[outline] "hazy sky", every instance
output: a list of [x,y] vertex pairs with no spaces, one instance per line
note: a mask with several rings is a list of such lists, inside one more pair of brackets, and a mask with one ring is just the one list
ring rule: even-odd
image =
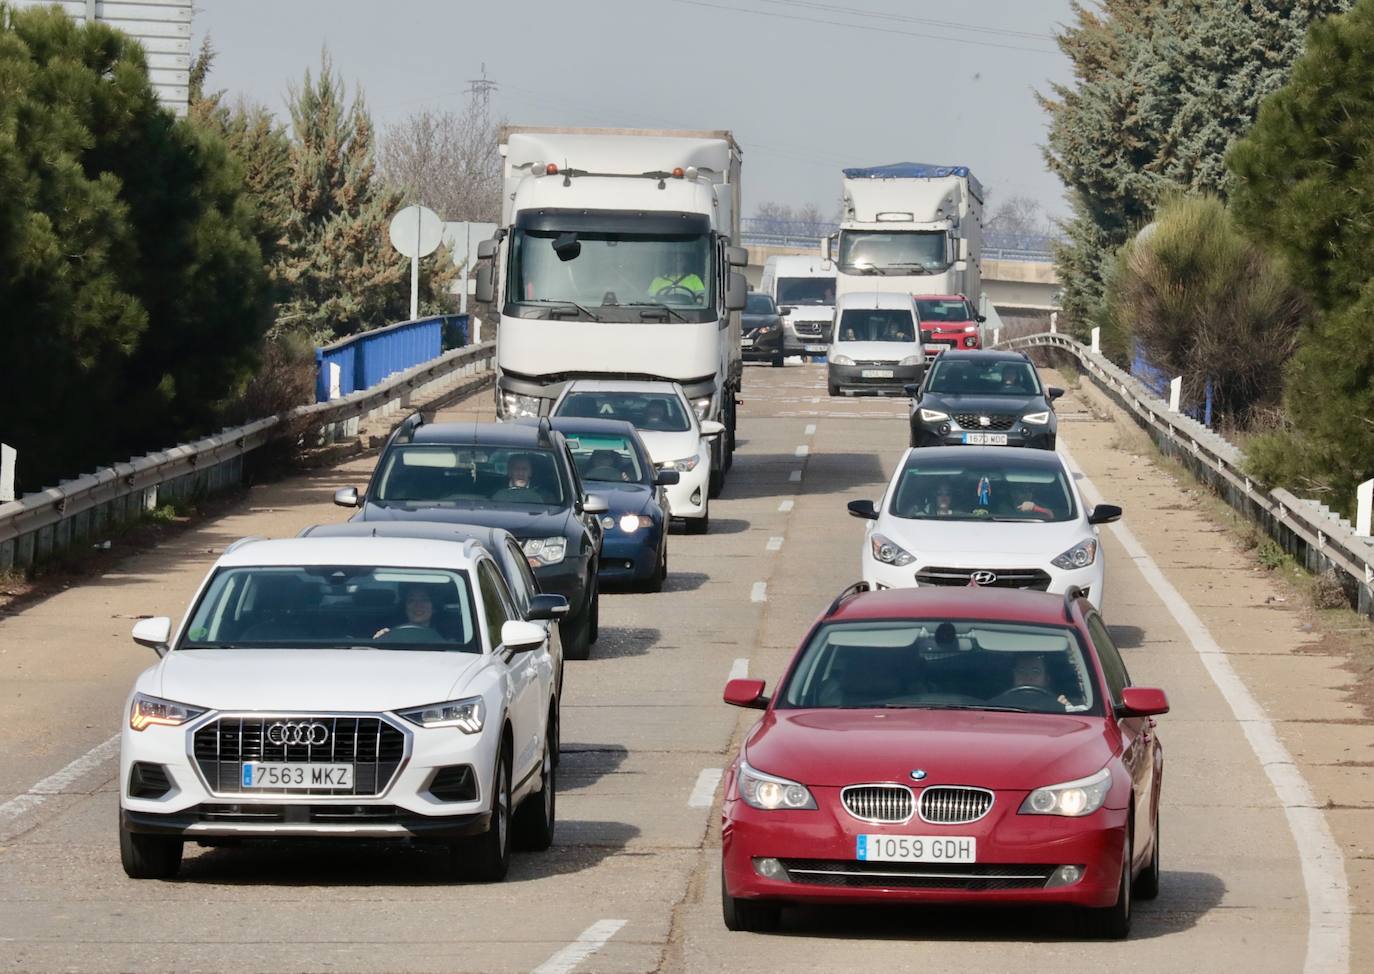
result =
[[516,123],[731,129],[743,147],[745,215],[764,200],[818,204],[828,216],[838,207],[841,167],[905,161],[969,165],[997,198],[1031,195],[1057,216],[1065,212],[1061,186],[1042,161],[1046,119],[1033,94],[1069,77],[1068,63],[1050,39],[1069,15],[1069,0],[532,0],[390,0],[202,0],[194,15],[195,41],[209,34],[219,52],[208,86],[264,102],[284,116],[284,95],[327,46],[347,83],[361,86],[379,127],[425,108],[461,107],[469,79],[485,74],[500,85],[491,99],[494,113]]

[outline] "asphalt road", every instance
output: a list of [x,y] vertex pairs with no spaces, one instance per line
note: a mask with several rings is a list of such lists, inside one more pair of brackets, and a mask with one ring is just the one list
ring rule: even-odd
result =
[[[180,877],[174,882],[132,882],[119,866],[113,752],[102,745],[115,733],[130,680],[151,658],[126,638],[133,615],[178,613],[216,552],[240,534],[288,535],[306,524],[347,516],[328,502],[333,488],[362,481],[370,459],[256,490],[241,509],[0,623],[0,971],[503,971],[1049,970],[1134,966],[1161,971],[1302,970],[1310,923],[1298,848],[1263,769],[1192,644],[1115,535],[1103,532],[1108,571],[1106,610],[1138,683],[1167,687],[1174,711],[1159,722],[1166,753],[1163,892],[1156,902],[1138,904],[1134,937],[1127,943],[1080,943],[1055,915],[1034,911],[796,910],[776,936],[729,934],[720,923],[717,776],[753,716],[720,703],[723,682],[744,672],[773,682],[803,631],[839,589],[856,577],[862,525],[845,514],[845,501],[877,494],[905,444],[905,401],[827,399],[822,367],[748,368],[737,460],[706,537],[671,536],[667,590],[657,595],[605,595],[593,659],[568,664],[557,841],[549,853],[517,855],[509,881],[493,886],[451,884],[441,876],[438,856],[420,849],[283,843],[227,849],[190,848]],[[1072,395],[1063,401],[1061,435],[1090,479],[1108,446],[1075,433],[1089,422]],[[488,394],[453,416],[487,413]],[[1111,482],[1095,485],[1111,501]]]

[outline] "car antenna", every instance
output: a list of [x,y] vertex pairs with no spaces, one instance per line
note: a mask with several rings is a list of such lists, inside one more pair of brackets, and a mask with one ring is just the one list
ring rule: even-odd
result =
[[839,606],[846,600],[859,594],[870,590],[870,586],[868,582],[864,581],[858,581],[843,589],[834,599],[826,611],[825,615],[828,616],[834,613]]
[[1063,604],[1065,620],[1069,622],[1073,622],[1072,611],[1073,604],[1076,599],[1084,596],[1084,592],[1082,588],[1076,585],[1069,585],[1065,591]]

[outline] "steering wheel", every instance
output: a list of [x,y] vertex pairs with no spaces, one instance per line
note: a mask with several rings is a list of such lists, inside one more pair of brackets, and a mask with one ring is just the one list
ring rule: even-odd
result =
[[994,699],[1000,701],[1008,698],[1013,699],[1021,696],[1034,695],[1041,696],[1054,703],[1058,703],[1056,695],[1043,687],[1032,685],[1019,685],[1011,688],[1001,693]]
[[680,284],[669,284],[659,289],[655,292],[654,297],[664,299],[664,303],[670,303],[666,300],[669,295],[679,293],[686,296],[685,302],[680,301],[674,303],[695,303],[697,299],[697,293],[690,288]]
[[380,641],[397,641],[423,634],[421,642],[441,642],[444,638],[431,626],[412,624],[403,624],[389,628],[373,638]]

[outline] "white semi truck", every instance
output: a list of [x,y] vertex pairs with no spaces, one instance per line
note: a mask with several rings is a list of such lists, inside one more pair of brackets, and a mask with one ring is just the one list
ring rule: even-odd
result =
[[739,311],[746,303],[745,251],[739,244],[741,151],[730,133],[509,126],[500,133],[503,174],[502,215],[496,237],[480,245],[476,298],[497,308],[496,401],[498,419],[545,415],[568,382],[578,379],[670,380],[681,385],[700,418],[724,423],[727,432],[713,441],[712,492],[718,492],[734,448],[737,397],[742,377]]
[[980,265],[982,238],[983,188],[967,167],[901,163],[891,165],[844,169],[842,218],[837,241],[825,237],[821,242],[823,256],[836,264],[838,293],[892,291],[918,296],[964,294],[977,301],[981,291]]

